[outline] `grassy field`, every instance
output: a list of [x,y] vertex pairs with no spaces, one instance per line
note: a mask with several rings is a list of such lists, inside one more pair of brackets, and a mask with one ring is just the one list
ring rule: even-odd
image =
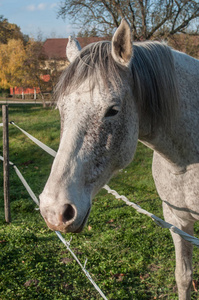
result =
[[[174,249],[169,231],[159,227],[149,218],[135,211],[103,190],[95,197],[89,220],[83,232],[79,234],[68,234],[63,236],[68,240],[73,237],[71,247],[82,263],[88,258],[87,269],[109,300],[124,299],[177,299],[174,275],[175,260]],[[10,190],[12,223],[8,225],[4,223],[3,192],[1,188],[0,200],[0,299],[57,299],[102,299],[98,293],[90,283],[70,254],[54,233],[47,228],[35,205],[24,188],[13,169],[10,169]],[[156,192],[151,174],[151,166],[152,152],[139,143],[134,161],[125,169],[112,179],[109,185],[120,193],[126,195],[128,199],[138,204],[143,208],[162,218],[161,202]],[[40,194],[48,177],[53,159],[30,141],[17,129],[10,125],[9,129],[10,143],[10,160],[16,164],[37,196]],[[39,139],[55,150],[57,150],[59,142],[59,116],[58,111],[50,108],[44,110],[39,106],[24,105],[22,106],[9,106],[9,118],[25,130]],[[198,249],[194,248],[194,278],[196,281],[199,275]],[[193,291],[191,299],[197,299],[197,293]],[[2,162],[1,165],[0,175],[3,186],[2,169]],[[199,226],[195,231],[199,234]],[[0,141],[2,150],[2,137]]]

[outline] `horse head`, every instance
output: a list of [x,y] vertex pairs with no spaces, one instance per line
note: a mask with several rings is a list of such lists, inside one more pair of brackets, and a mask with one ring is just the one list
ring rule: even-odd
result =
[[64,72],[57,86],[58,106],[61,118],[61,136],[59,148],[53,164],[49,178],[40,197],[40,211],[50,229],[66,232],[79,232],[83,229],[91,209],[91,201],[94,196],[107,182],[115,172],[124,167],[131,161],[135,152],[138,138],[138,114],[136,104],[133,100],[132,83],[132,74],[129,67],[132,55],[132,40],[130,27],[124,19],[114,35],[111,42],[101,42],[87,46],[81,50],[79,45],[74,40],[70,39],[67,50],[67,54],[71,64]]

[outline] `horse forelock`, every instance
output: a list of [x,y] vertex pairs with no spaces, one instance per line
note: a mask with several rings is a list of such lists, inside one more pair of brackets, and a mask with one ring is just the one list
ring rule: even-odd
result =
[[[166,44],[157,42],[142,42],[140,43],[134,43],[131,65],[132,79],[132,86],[133,92],[137,100],[137,105],[141,115],[145,120],[147,119],[151,127],[151,133],[158,125],[171,128],[176,119],[178,112],[178,85],[174,65],[174,61],[171,49]],[[89,87],[91,92],[96,83],[102,82],[105,91],[114,91],[120,94],[121,86],[124,80],[124,75],[128,68],[120,65],[114,60],[111,54],[111,42],[107,41],[100,41],[102,42],[93,43],[82,49],[79,55],[66,69],[62,74],[55,90],[56,100],[58,101],[78,88],[89,78]]]
[[143,119],[147,120],[151,127],[150,129],[152,134],[155,128],[160,125],[165,128],[172,128],[173,126],[179,111],[178,107],[179,101],[179,97],[178,84],[174,65],[174,61],[171,49],[165,43],[155,42],[143,42],[139,43],[135,43],[133,57],[131,64],[131,68],[133,76],[134,86],[133,92],[136,96],[139,110]]
[[108,91],[112,90],[119,92],[119,88],[121,85],[122,79],[121,81],[123,67],[116,63],[111,54],[111,42],[107,41],[103,41],[91,44],[83,48],[80,53],[76,58],[65,70],[62,74],[58,83],[55,90],[55,95],[57,102],[61,98],[73,92],[79,87],[89,78],[89,89],[92,91],[93,88],[99,81],[103,83],[104,88]]

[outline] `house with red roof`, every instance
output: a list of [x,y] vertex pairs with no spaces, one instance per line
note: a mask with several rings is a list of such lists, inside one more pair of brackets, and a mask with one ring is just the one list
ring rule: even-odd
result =
[[[52,78],[55,73],[56,73],[56,77],[68,66],[69,62],[66,56],[66,47],[68,42],[68,38],[52,38],[48,39],[44,42],[43,47],[44,54],[46,58],[45,63],[45,74],[41,75],[41,79],[45,82],[48,83]],[[37,94],[41,92],[39,87],[31,88],[13,87],[15,88],[10,88],[10,94],[14,96],[15,95],[21,95],[23,99],[25,95],[34,95],[34,99],[36,99]],[[77,39],[80,44],[82,48],[91,43],[97,42],[103,40],[107,40],[107,38],[103,37],[78,37]]]
[[[68,38],[51,38],[53,39],[48,39],[44,42],[43,46],[44,52],[48,59],[47,58],[46,64],[46,68],[50,68],[49,66],[51,62],[56,61],[54,60],[59,61],[59,70],[62,71],[69,63],[68,59],[66,55],[66,47],[68,42]],[[107,38],[103,37],[78,37],[77,39],[80,44],[82,48],[86,46],[91,43],[97,42],[103,40],[107,40]]]
[[[52,59],[55,58],[60,59],[67,60],[66,55],[66,47],[68,42],[68,38],[52,38],[46,40],[43,45],[44,51],[48,58],[48,59]],[[103,37],[80,37],[76,38],[80,44],[82,48],[88,45],[88,44],[104,40],[107,40],[107,38]]]

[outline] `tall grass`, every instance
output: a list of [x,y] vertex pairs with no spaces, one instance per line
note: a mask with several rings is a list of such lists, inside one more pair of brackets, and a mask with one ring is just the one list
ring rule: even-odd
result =
[[[140,214],[103,190],[95,197],[89,220],[83,232],[79,234],[68,234],[64,236],[68,240],[73,237],[71,247],[82,262],[88,257],[87,268],[91,275],[109,299],[177,299],[174,275],[175,258],[173,244],[169,232],[156,226],[153,221],[146,216]],[[32,201],[12,168],[10,174],[10,190],[12,223],[8,225],[4,223],[3,202],[3,190],[0,191],[0,299],[100,299],[99,295],[87,279],[66,249],[53,232],[48,229]],[[109,185],[120,193],[126,195],[129,199],[162,218],[161,202],[156,192],[151,174],[151,168],[152,152],[139,143],[134,161],[125,169],[112,179]],[[16,164],[37,196],[42,190],[48,177],[53,159],[36,146],[14,127],[10,125],[9,129],[10,143],[10,160]],[[57,151],[59,140],[59,115],[57,110],[27,105],[29,106],[9,106],[9,118],[21,127]],[[195,249],[194,260],[195,280],[199,274],[197,254],[199,250]],[[197,299],[197,293],[193,292],[192,299]],[[2,163],[1,165],[0,175],[2,183]],[[195,231],[199,232],[198,226]]]

